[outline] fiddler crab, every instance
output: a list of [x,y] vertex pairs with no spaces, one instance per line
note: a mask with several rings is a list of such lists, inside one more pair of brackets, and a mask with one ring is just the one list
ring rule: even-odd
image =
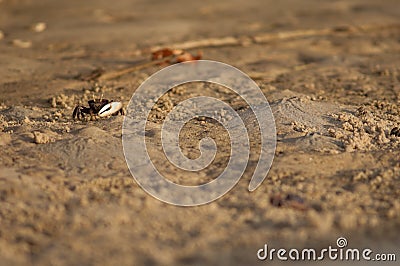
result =
[[390,135],[393,135],[397,137],[400,137],[400,127],[395,127],[391,130]]
[[90,118],[93,118],[95,116],[104,117],[114,115],[124,115],[125,113],[122,103],[107,99],[103,99],[103,94],[100,99],[95,99],[93,96],[93,99],[88,101],[89,107],[79,105],[75,107],[72,116],[73,119],[83,120],[85,117],[85,115],[90,115]]

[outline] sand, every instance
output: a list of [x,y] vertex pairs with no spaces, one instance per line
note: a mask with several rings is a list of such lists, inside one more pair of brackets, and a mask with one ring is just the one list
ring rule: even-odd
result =
[[[392,134],[393,128],[400,127],[400,9],[397,1],[259,1],[200,1],[189,4],[185,1],[121,1],[116,5],[108,1],[59,1],[2,0],[0,4],[0,265],[185,265],[189,264],[232,265],[256,264],[256,251],[265,244],[276,247],[309,247],[322,248],[335,244],[337,237],[346,236],[350,247],[370,247],[377,252],[396,253],[400,260],[400,137]],[[257,161],[259,142],[257,127],[248,122],[252,151],[248,168],[240,182],[231,192],[211,204],[192,208],[177,207],[160,202],[143,191],[132,177],[125,162],[121,143],[123,115],[85,121],[72,121],[72,110],[78,103],[84,105],[95,95],[122,102],[126,106],[135,90],[144,80],[164,66],[154,65],[112,79],[98,80],[89,73],[107,73],[149,62],[151,47],[186,47],[195,54],[201,49],[205,58],[231,64],[253,77],[269,101],[275,118],[277,133],[277,149],[270,173],[258,189],[249,194],[247,186]],[[174,105],[187,98],[199,95],[214,96],[227,102],[243,117],[249,115],[245,103],[230,91],[210,84],[193,84],[173,89],[159,101],[150,116],[148,146],[152,159],[172,181],[188,185],[209,182],[226,165],[229,147],[224,130],[210,120],[193,120],[182,133],[181,144],[189,159],[199,155],[198,142],[207,132],[219,145],[219,153],[213,165],[197,175],[188,174],[170,166],[160,150],[160,129],[163,120]]]

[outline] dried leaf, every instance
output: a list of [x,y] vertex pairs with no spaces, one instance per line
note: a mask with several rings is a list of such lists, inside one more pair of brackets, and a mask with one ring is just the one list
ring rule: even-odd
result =
[[151,57],[152,61],[165,59],[166,60],[160,63],[165,63],[172,64],[190,61],[199,60],[202,58],[202,54],[201,50],[197,55],[194,55],[190,53],[183,50],[178,49],[162,48],[164,49],[157,50],[153,52],[152,51]]
[[183,50],[177,49],[164,48],[153,52],[152,51],[152,55],[151,60],[158,60],[172,56],[176,56],[182,54],[183,52]]
[[176,57],[175,63],[179,63],[183,62],[199,60],[202,58],[202,51],[198,52],[197,56],[195,56],[188,52],[184,52],[184,53]]

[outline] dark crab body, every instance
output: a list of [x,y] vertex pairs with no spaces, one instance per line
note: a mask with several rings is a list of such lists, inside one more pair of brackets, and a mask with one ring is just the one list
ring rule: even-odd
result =
[[[72,116],[74,120],[79,119],[77,120],[81,120],[85,118],[85,115],[90,115],[90,117],[96,116],[97,115],[104,116],[109,114],[110,115],[115,115],[119,114],[124,115],[124,111],[122,107],[122,104],[118,102],[114,102],[113,100],[101,99],[94,99],[88,101],[89,107],[87,107],[79,105],[74,108],[73,114]],[[106,114],[104,115],[101,114]]]
[[393,135],[397,137],[400,137],[400,127],[395,127],[391,130],[390,135]]

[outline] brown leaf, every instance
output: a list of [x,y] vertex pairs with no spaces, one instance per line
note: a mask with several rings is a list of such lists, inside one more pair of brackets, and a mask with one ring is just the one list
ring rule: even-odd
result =
[[166,60],[160,63],[161,64],[165,63],[169,64],[172,64],[190,61],[199,60],[202,58],[202,54],[201,50],[197,55],[194,55],[190,53],[183,50],[177,49],[164,48],[159,50],[152,52],[151,56],[151,60],[155,61],[156,60],[160,60],[164,59]]
[[188,52],[184,52],[184,53],[176,57],[175,63],[179,63],[183,62],[199,60],[202,58],[202,53],[201,51],[195,56]]
[[172,56],[176,56],[182,54],[183,52],[182,50],[178,49],[162,48],[164,49],[162,49],[152,52],[151,60],[159,60],[168,57]]

